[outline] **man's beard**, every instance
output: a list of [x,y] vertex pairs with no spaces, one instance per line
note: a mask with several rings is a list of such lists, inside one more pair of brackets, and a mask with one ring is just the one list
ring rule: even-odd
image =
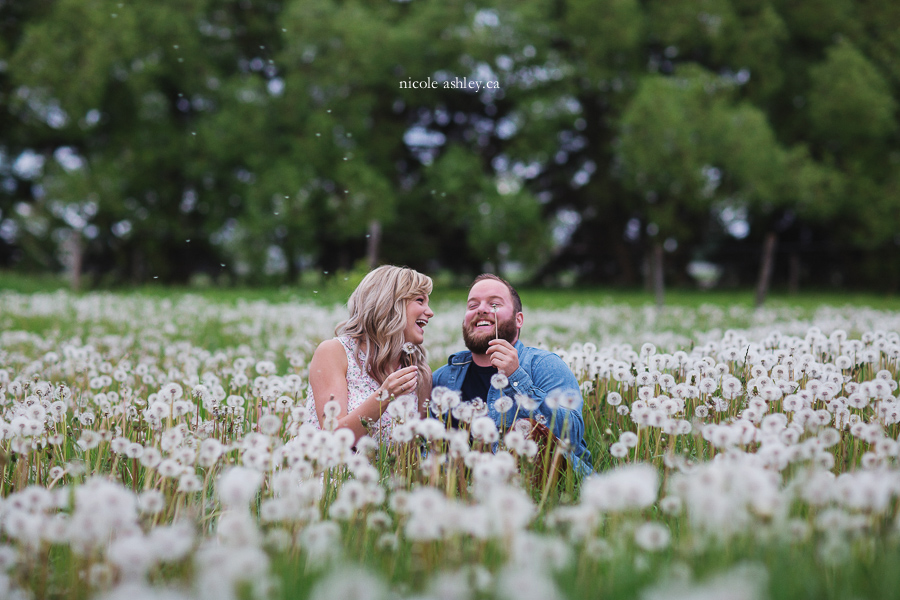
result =
[[[465,345],[472,353],[481,355],[486,354],[489,347],[489,341],[495,338],[495,331],[484,332],[482,335],[470,331],[470,324],[464,323],[462,329],[463,337]],[[503,339],[513,344],[517,337],[518,331],[516,325],[515,316],[503,321],[497,321],[497,327],[496,331],[498,339]]]

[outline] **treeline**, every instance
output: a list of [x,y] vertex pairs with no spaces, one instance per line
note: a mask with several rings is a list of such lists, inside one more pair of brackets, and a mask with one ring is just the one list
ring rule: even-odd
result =
[[0,267],[85,273],[93,284],[151,281],[182,282],[201,274],[217,281],[296,281],[308,270],[335,272],[365,260],[402,263],[432,272],[470,274],[488,267],[539,282],[566,280],[623,284],[703,284],[778,286],[833,285],[895,290],[900,282],[900,139],[897,124],[900,89],[900,5],[893,0],[513,0],[483,3],[453,0],[35,0],[0,2]]

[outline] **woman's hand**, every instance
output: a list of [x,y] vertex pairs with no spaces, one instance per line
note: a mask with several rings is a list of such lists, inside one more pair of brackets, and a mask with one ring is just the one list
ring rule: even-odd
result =
[[383,401],[403,395],[412,394],[416,393],[418,378],[418,369],[415,365],[399,369],[388,376],[379,389],[379,399]]

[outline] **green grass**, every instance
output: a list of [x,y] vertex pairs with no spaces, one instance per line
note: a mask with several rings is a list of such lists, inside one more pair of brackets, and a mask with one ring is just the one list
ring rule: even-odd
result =
[[[525,306],[539,308],[561,308],[572,305],[626,304],[636,306],[655,306],[655,298],[652,293],[635,289],[592,287],[580,287],[571,289],[523,288],[518,290]],[[765,307],[793,306],[805,309],[814,309],[821,305],[837,306],[854,305],[889,310],[900,310],[900,296],[855,291],[841,292],[808,290],[795,295],[784,293],[769,294]],[[706,304],[722,307],[738,306],[752,309],[755,305],[755,290],[717,290],[673,289],[666,292],[665,305],[693,308]],[[460,298],[466,298],[464,289],[460,294]]]
[[61,289],[69,289],[69,284],[63,277],[55,275],[26,275],[18,272],[6,270],[0,270],[0,292],[5,291],[10,291],[22,293],[41,293],[52,292]]
[[[212,301],[233,304],[241,300],[247,301],[262,300],[273,302],[312,302],[322,305],[345,304],[359,278],[359,274],[341,274],[323,277],[307,275],[301,284],[295,285],[249,287],[243,286],[226,287],[216,286],[167,286],[155,284],[117,287],[110,290],[127,296],[132,294],[156,298],[178,298],[188,295],[197,295]],[[612,287],[585,287],[555,288],[522,286],[518,290],[526,308],[556,309],[576,305],[625,304],[635,306],[655,306],[654,294],[641,289]],[[900,310],[900,296],[861,291],[844,291],[808,289],[794,295],[778,291],[769,295],[765,306],[772,308],[790,306],[811,310],[823,305],[834,306],[863,306],[886,310]],[[753,308],[755,301],[755,291],[751,289],[725,290],[708,290],[673,288],[666,291],[665,302],[667,306],[695,308],[704,304],[722,307],[735,306]],[[59,275],[26,275],[11,271],[0,271],[0,289],[22,293],[52,292],[61,289],[68,289],[68,282]],[[463,303],[467,294],[467,288],[436,282],[431,303]]]
[[[790,599],[894,598],[900,588],[900,549],[896,527],[897,499],[895,495],[883,523],[870,522],[865,529],[842,533],[846,542],[838,554],[823,557],[823,541],[834,532],[813,529],[818,508],[802,507],[795,516],[811,525],[809,536],[801,540],[787,539],[773,522],[759,516],[758,527],[721,542],[703,541],[691,532],[686,514],[671,516],[654,507],[632,514],[610,514],[597,525],[596,536],[612,545],[607,556],[591,555],[578,540],[569,544],[573,558],[554,575],[555,584],[569,598],[640,598],[678,575],[696,585],[744,564],[763,566],[769,577],[761,583],[762,596],[773,600]],[[457,534],[439,542],[414,542],[400,538],[395,548],[377,543],[381,533],[402,532],[403,520],[397,517],[383,530],[369,530],[364,522],[370,507],[339,523],[343,533],[340,546],[348,563],[370,570],[404,597],[425,593],[434,573],[476,564],[497,575],[508,562],[511,551],[500,538],[483,541]],[[351,285],[333,281],[320,287],[242,289],[142,287],[112,292],[118,296],[178,300],[193,293],[210,302],[235,303],[241,300],[343,302]],[[68,548],[52,547],[43,562],[35,560],[18,570],[23,584],[39,597],[91,597],[89,586],[79,574],[90,560],[75,556]],[[627,419],[617,416],[604,400],[609,389],[620,391],[630,404],[636,400],[636,389],[625,390],[613,382],[596,380],[593,393],[586,396],[584,415],[595,469],[600,473],[622,463],[608,454],[607,447],[625,429],[633,429]],[[653,297],[645,292],[609,289],[525,289],[521,292],[527,306],[550,311],[576,305],[653,306]],[[74,315],[0,316],[0,330],[54,333],[47,338],[57,342],[75,334],[88,338],[94,330],[124,335],[122,329],[142,331],[142,320],[75,322]],[[288,549],[270,551],[272,571],[280,585],[276,597],[306,599],[333,570],[307,565],[308,550],[295,543]],[[108,453],[108,441],[86,453],[73,443],[83,427],[70,425],[55,466],[86,458],[89,473],[104,473],[127,488],[143,488],[147,471]],[[813,310],[823,304],[897,309],[897,299],[870,294],[806,294],[797,297],[773,296],[771,305]],[[230,348],[246,341],[211,319],[180,319],[171,311],[161,314],[202,349]],[[751,292],[672,291],[668,297],[674,320],[702,305],[753,307]],[[552,492],[528,531],[540,537],[564,536],[547,517],[555,508],[578,502],[580,489],[566,492],[562,484]],[[671,528],[672,545],[659,552],[638,551],[634,544],[634,527],[648,521],[659,521]],[[27,461],[43,459],[43,452],[9,458],[3,473],[8,485],[30,482],[46,484],[47,470],[33,471]],[[111,362],[151,355],[168,369],[168,355],[148,350],[148,339],[138,336],[133,348],[118,349],[98,338],[94,342],[99,353]],[[47,349],[26,338],[4,347],[12,374],[30,364]],[[27,293],[65,289],[58,281],[0,275],[1,287]],[[659,465],[662,434],[648,429],[632,456]],[[695,435],[677,441],[674,451],[691,459],[708,460],[710,447]],[[164,566],[150,574],[154,583],[190,581],[190,563],[185,567]],[[198,499],[193,500],[192,511],[212,510],[214,470]],[[836,472],[851,471],[860,460],[856,453],[836,448]],[[87,378],[83,372],[53,373],[54,382],[66,380],[73,389],[85,389]],[[463,302],[466,289],[450,288],[434,293],[434,303]],[[122,434],[131,439],[149,439],[149,429],[124,421]],[[154,384],[134,383],[136,396],[146,399],[165,378],[160,375]],[[401,462],[375,464],[387,475],[395,469],[408,478],[413,471]],[[296,533],[298,524],[264,524],[264,531],[286,528],[282,533]],[[322,503],[323,515],[337,493],[329,487]],[[265,349],[272,349],[274,341],[263,332],[258,334]],[[254,399],[248,384],[230,391]],[[203,521],[202,535],[212,535],[212,521]],[[247,412],[247,431],[253,430],[255,411]],[[886,428],[887,436],[896,440],[899,424]],[[873,377],[873,372],[853,372],[857,381]],[[646,311],[625,311],[619,311],[641,320]],[[472,598],[502,597],[487,591]],[[539,489],[530,489],[533,501],[539,503]],[[237,463],[237,449],[226,460]],[[791,468],[782,474],[792,479],[796,474]],[[240,597],[252,597],[248,588]],[[685,414],[694,414],[692,403]],[[279,363],[280,374],[288,368]],[[334,483],[327,474],[322,481]]]

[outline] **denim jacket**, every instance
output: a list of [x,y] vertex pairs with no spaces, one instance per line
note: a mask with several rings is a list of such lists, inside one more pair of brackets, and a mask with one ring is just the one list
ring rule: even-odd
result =
[[[580,403],[576,409],[557,408],[554,416],[554,410],[549,408],[544,401],[550,391],[560,389],[573,390],[581,401],[580,387],[574,375],[562,359],[555,354],[537,348],[524,346],[521,341],[517,341],[515,347],[518,353],[519,366],[515,372],[508,376],[509,383],[503,394],[514,400],[513,408],[503,415],[495,409],[494,402],[500,398],[501,391],[490,386],[487,397],[488,415],[501,430],[508,429],[512,423],[508,422],[512,415],[536,417],[543,416],[548,427],[553,423],[553,432],[559,438],[567,437],[572,444],[572,458],[575,472],[584,475],[592,473],[591,456],[585,445],[584,436],[585,427]],[[447,365],[440,367],[433,375],[433,387],[443,386],[453,390],[460,390],[468,368],[472,361],[472,353],[466,350],[450,355]],[[521,409],[515,402],[515,394],[523,394],[539,402],[538,406],[531,414]],[[567,424],[567,432],[563,436],[562,427]]]

